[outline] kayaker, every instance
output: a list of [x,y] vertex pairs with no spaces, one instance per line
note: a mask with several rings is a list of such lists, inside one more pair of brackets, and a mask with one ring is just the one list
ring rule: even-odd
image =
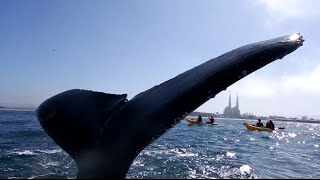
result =
[[258,124],[257,122],[255,126],[258,127],[263,127],[263,123],[261,123],[261,119],[258,119]]
[[269,120],[266,124],[266,128],[272,129],[276,128],[275,127],[273,123],[272,120]]
[[269,119],[266,123],[266,128],[270,128],[270,121]]
[[270,129],[275,129],[275,126],[272,120],[270,120]]
[[207,123],[214,123],[214,119],[213,116],[209,116],[211,117],[207,118],[211,121],[209,122]]
[[198,122],[202,123],[200,122],[202,122],[202,118],[200,114],[198,117]]

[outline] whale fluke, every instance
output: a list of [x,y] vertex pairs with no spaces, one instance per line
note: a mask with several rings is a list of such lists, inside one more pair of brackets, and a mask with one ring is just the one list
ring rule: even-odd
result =
[[201,64],[175,77],[137,95],[128,101],[126,94],[110,94],[86,90],[74,89],[60,93],[44,101],[37,109],[37,117],[42,127],[52,139],[74,159],[78,168],[78,178],[125,178],[129,168],[137,155],[147,146],[201,105],[240,79],[270,63],[294,51],[304,43],[301,33],[294,34],[280,37],[243,46]]

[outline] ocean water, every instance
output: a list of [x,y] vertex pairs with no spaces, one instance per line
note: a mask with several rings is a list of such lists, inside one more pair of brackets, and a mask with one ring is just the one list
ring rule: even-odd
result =
[[[277,127],[285,127],[285,130],[277,130],[273,132],[248,132],[243,125],[245,120],[217,120],[220,126],[196,125],[189,126],[185,120],[174,127],[141,152],[130,167],[127,178],[167,178],[171,179],[176,178],[225,178],[254,179],[265,178],[320,178],[320,124],[289,122],[274,122]],[[38,123],[34,112],[0,111],[0,178],[76,178],[77,168],[75,162],[57,145],[47,135]],[[255,121],[246,121],[252,125]]]

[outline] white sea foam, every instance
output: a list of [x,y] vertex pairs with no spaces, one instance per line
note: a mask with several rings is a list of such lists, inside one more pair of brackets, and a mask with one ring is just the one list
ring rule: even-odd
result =
[[20,178],[16,177],[12,176],[14,177],[8,177],[8,179],[18,179]]
[[188,171],[189,177],[193,179],[197,178],[197,174],[195,169],[191,169],[193,170]]
[[145,165],[143,161],[139,159],[137,159],[133,161],[132,165],[135,166],[139,166],[143,167]]
[[182,157],[197,157],[198,155],[198,153],[188,152],[184,149],[185,150],[180,150],[180,151],[177,149],[174,150],[174,151],[177,156]]
[[47,168],[51,166],[58,166],[61,164],[59,162],[55,161],[51,161],[47,163],[37,163],[40,165],[45,168]]
[[231,158],[235,158],[236,156],[235,157],[236,153],[228,152],[226,154],[226,157]]
[[16,151],[9,154],[25,155],[36,155],[38,154],[29,150],[25,150],[23,151]]
[[52,150],[36,150],[43,153],[51,154],[58,153],[62,152],[62,149],[56,149]]
[[295,137],[298,136],[294,133],[291,133],[289,132],[288,136],[291,137]]
[[222,160],[223,160],[225,156],[223,154],[221,155],[216,155],[216,160],[219,160],[217,161]]
[[239,168],[241,174],[249,173],[247,174],[249,174],[252,168],[248,165],[244,165]]

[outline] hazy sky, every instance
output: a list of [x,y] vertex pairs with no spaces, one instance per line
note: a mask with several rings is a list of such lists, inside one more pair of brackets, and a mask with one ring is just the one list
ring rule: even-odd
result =
[[237,82],[197,109],[204,112],[221,112],[228,103],[229,89],[232,94],[232,105],[235,105],[236,92],[239,92],[241,113],[248,112],[260,115],[283,115],[287,116],[304,115],[319,115],[320,89],[320,10],[320,1],[316,0],[163,0],[100,0],[76,0],[32,1],[2,0],[0,6],[0,105],[11,106],[37,106],[46,99],[65,90],[77,88],[120,94],[127,92],[129,99],[138,94],[210,59],[243,45],[301,31],[306,41],[302,47],[280,60],[272,63]]

